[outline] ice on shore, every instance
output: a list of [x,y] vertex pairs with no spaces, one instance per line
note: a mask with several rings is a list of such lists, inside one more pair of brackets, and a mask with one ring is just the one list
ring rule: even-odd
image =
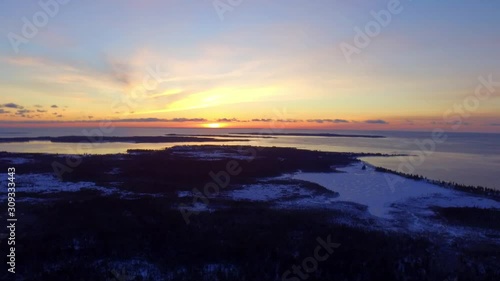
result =
[[[339,192],[339,196],[327,196],[313,192],[306,186],[291,183],[283,186],[271,182],[264,184],[259,183],[246,185],[234,190],[228,190],[225,195],[234,200],[271,201],[276,208],[295,209],[325,208],[325,212],[332,210],[340,211],[343,215],[332,216],[332,222],[348,225],[353,227],[368,228],[386,231],[404,232],[436,235],[452,240],[456,238],[469,238],[491,240],[490,235],[499,235],[493,230],[480,230],[470,227],[450,224],[439,217],[435,212],[435,207],[474,207],[500,210],[500,202],[486,197],[442,187],[424,180],[407,179],[396,175],[380,172],[369,166],[363,170],[363,162],[337,169],[338,172],[322,173],[309,173],[301,172],[286,175],[273,179],[286,180],[300,180],[318,184],[329,190]],[[387,180],[389,175],[393,181],[397,176],[402,181],[391,188]],[[367,206],[367,212],[362,209],[360,205]]]
[[[494,200],[472,195],[464,192],[444,188],[423,180],[416,180],[404,178],[399,176],[375,171],[373,167],[368,166],[366,170],[361,169],[364,163],[357,163],[357,164],[343,168],[338,169],[339,173],[297,173],[291,176],[291,178],[313,182],[333,191],[339,192],[340,196],[334,199],[337,201],[344,201],[353,202],[368,206],[369,212],[376,216],[384,218],[391,218],[391,213],[395,210],[392,205],[395,204],[401,204],[411,199],[416,200],[428,207],[432,206],[445,207],[469,207],[492,208],[500,208],[500,203]],[[397,180],[393,177],[400,177],[400,181],[392,186],[389,181]]]

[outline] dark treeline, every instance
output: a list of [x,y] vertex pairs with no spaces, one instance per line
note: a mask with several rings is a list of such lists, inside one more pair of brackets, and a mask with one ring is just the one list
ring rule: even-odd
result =
[[88,143],[111,142],[119,142],[142,143],[159,143],[182,142],[213,142],[250,141],[247,139],[236,138],[232,139],[220,139],[208,137],[182,136],[136,136],[128,137],[106,136],[101,137],[97,136],[85,137],[87,136],[63,136],[59,137],[26,137],[4,138],[0,138],[0,143],[24,142],[37,141],[48,141],[56,143]]
[[455,182],[451,182],[435,180],[429,179],[420,175],[403,173],[384,168],[380,167],[375,167],[376,171],[388,173],[398,175],[409,179],[416,180],[424,180],[431,183],[438,185],[442,187],[453,189],[462,191],[482,195],[486,195],[493,198],[500,199],[500,190],[491,189],[486,187],[478,186],[463,185]]
[[377,135],[347,134],[323,133],[274,133],[252,132],[249,132],[245,133],[230,133],[230,135],[234,134],[235,135],[251,135],[272,136],[303,136],[324,137],[338,137],[359,138],[387,138],[384,136]]

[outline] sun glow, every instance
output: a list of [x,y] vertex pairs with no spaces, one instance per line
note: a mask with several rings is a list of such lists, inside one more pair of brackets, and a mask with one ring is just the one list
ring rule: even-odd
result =
[[203,127],[208,128],[220,128],[225,127],[225,124],[219,123],[210,123],[206,124],[203,124]]

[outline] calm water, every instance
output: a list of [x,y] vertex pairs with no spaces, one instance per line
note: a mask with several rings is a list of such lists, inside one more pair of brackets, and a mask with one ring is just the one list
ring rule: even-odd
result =
[[[426,151],[425,157],[420,158],[414,157],[415,162],[410,162],[408,157],[369,157],[362,159],[372,164],[390,169],[422,175],[432,179],[451,181],[469,185],[478,185],[500,189],[500,134],[456,133],[447,133],[447,140],[443,143],[435,145],[434,152]],[[431,137],[431,132],[355,131],[332,131],[332,133],[361,134],[373,134],[387,136],[383,139],[310,137],[280,136],[272,139],[255,138],[248,142],[231,142],[226,144],[235,145],[252,145],[286,147],[294,147],[313,150],[347,152],[358,152],[423,155],[422,149],[414,143],[418,141],[423,141]],[[97,154],[122,153],[131,148],[160,149],[185,143],[149,144],[115,143],[90,144],[38,142],[0,144],[0,151],[17,152],[31,152],[80,154],[85,153]],[[107,136],[159,136],[167,134],[224,134],[234,132],[259,132],[259,130],[245,129],[177,129],[155,128],[116,128]],[[0,137],[22,137],[84,135],[82,128],[48,128],[26,129],[0,128]],[[285,130],[288,132],[320,133],[325,131]],[[195,145],[202,144],[214,144],[219,145],[224,143],[190,143]]]

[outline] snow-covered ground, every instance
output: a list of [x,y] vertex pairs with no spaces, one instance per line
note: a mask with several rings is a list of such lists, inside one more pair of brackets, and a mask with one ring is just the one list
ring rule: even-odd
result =
[[[383,231],[408,232],[414,234],[421,234],[438,239],[444,239],[450,243],[457,239],[483,239],[490,242],[499,243],[493,237],[498,237],[499,231],[474,228],[463,225],[454,225],[442,219],[434,211],[435,207],[474,207],[500,210],[500,202],[473,194],[444,188],[423,180],[416,180],[401,178],[402,182],[391,187],[387,179],[389,174],[378,172],[372,167],[367,165],[366,171],[362,169],[363,163],[359,163],[348,167],[338,169],[342,173],[298,173],[288,176],[294,179],[298,179],[313,182],[340,193],[339,197],[317,203],[326,206],[331,206],[335,209],[343,210],[346,215],[339,218],[335,218],[336,222],[357,227],[379,229]],[[365,205],[372,217],[348,205],[349,202]],[[391,180],[397,180],[399,176],[390,174]],[[340,206],[339,203],[348,203]],[[299,203],[305,199],[293,203]]]
[[[54,174],[46,173],[42,173],[38,174],[24,174],[15,178],[15,183],[16,193],[22,192],[26,194],[16,196],[17,201],[39,201],[37,194],[52,194],[64,192],[78,192],[86,190],[95,190],[101,192],[101,194],[105,196],[116,195],[125,198],[131,198],[143,195],[143,194],[130,192],[111,187],[104,187],[98,186],[91,182],[61,182]],[[4,200],[8,197],[5,192],[0,195],[0,200]]]
[[232,190],[229,194],[230,197],[237,200],[264,201],[268,201],[280,199],[285,199],[289,197],[298,196],[313,196],[312,192],[301,188],[297,185],[269,184],[261,184],[244,185],[241,189]]
[[[384,218],[391,218],[391,213],[395,210],[392,204],[400,204],[410,200],[416,200],[428,207],[432,206],[447,207],[470,207],[493,208],[500,208],[500,202],[493,200],[480,197],[467,193],[444,188],[423,180],[418,181],[401,177],[401,182],[391,187],[390,181],[395,181],[398,176],[391,174],[389,179],[388,174],[375,171],[373,167],[367,166],[366,170],[362,170],[363,162],[337,170],[341,173],[298,173],[290,176],[293,179],[298,179],[316,183],[326,188],[340,193],[340,196],[334,199],[334,201],[344,201],[353,202],[368,206],[369,212],[376,216]],[[332,203],[330,202],[323,202],[326,204]]]
[[161,271],[158,266],[145,260],[138,258],[133,258],[126,260],[99,260],[95,262],[96,267],[102,270],[107,268],[110,272],[103,272],[103,274],[108,275],[110,274],[114,277],[109,280],[134,280],[138,277],[141,277],[141,280],[159,280],[163,279]]
[[69,192],[78,192],[85,189],[91,189],[100,191],[105,194],[109,194],[117,190],[110,188],[105,188],[97,186],[93,183],[89,182],[61,182],[55,175],[51,174],[24,174],[16,178],[16,192],[37,193],[46,194],[46,193]]
[[[423,180],[413,180],[390,174],[375,171],[373,167],[366,165],[366,169],[361,169],[365,163],[361,162],[350,166],[336,169],[339,172],[321,173],[308,173],[300,172],[271,179],[264,180],[256,184],[243,185],[236,188],[229,188],[223,192],[222,196],[237,200],[264,201],[276,201],[282,207],[295,208],[308,207],[335,207],[340,202],[350,202],[367,206],[370,214],[379,218],[388,219],[394,218],[394,214],[399,213],[401,206],[407,205],[418,206],[423,210],[425,209],[429,211],[431,207],[459,207],[500,208],[500,202],[491,199],[460,191],[445,188]],[[339,197],[318,194],[292,180],[305,181],[318,184],[329,190],[340,193]],[[291,180],[290,183],[284,184],[273,183],[273,180]],[[401,180],[398,184],[391,186],[387,180]],[[183,193],[182,196],[190,196]]]
[[[354,165],[337,169],[338,172],[324,173],[307,173],[301,172],[281,176],[277,178],[264,180],[260,183],[241,186],[234,189],[228,188],[219,196],[227,197],[233,200],[247,200],[259,202],[272,202],[274,207],[295,209],[322,208],[340,211],[344,215],[331,217],[333,222],[357,227],[376,229],[383,231],[389,231],[419,233],[429,233],[452,240],[458,237],[491,240],[488,235],[499,235],[493,230],[481,230],[471,227],[456,225],[451,225],[439,218],[434,211],[434,207],[475,207],[500,210],[500,202],[481,196],[441,187],[424,180],[415,180],[403,178],[399,176],[375,171],[373,167],[367,165],[366,169],[361,169],[365,163],[361,162]],[[318,184],[341,195],[336,196],[326,193],[318,193],[294,180],[306,181]],[[402,180],[392,188],[387,181],[389,175],[391,180]],[[281,181],[289,180],[289,184],[276,184],[276,180]],[[367,212],[360,205],[367,206]]]
[[[238,201],[270,202],[273,207],[294,209],[322,208],[342,211],[346,215],[336,218],[337,222],[364,227],[382,228],[386,230],[441,233],[450,236],[462,236],[472,235],[475,231],[456,226],[451,227],[438,219],[434,211],[434,207],[476,207],[500,210],[500,202],[486,197],[444,188],[423,180],[407,179],[396,175],[379,172],[369,165],[362,169],[365,163],[359,162],[350,166],[338,168],[336,172],[324,173],[311,173],[299,172],[274,178],[261,179],[258,183],[242,185],[230,186],[209,197]],[[115,187],[103,187],[91,182],[63,182],[51,173],[42,173],[38,174],[24,174],[16,178],[16,192],[24,192],[16,199],[20,201],[37,202],[43,199],[38,195],[66,192],[78,192],[86,190],[95,190],[100,192],[102,196],[118,196],[126,199],[147,196],[164,196],[125,191]],[[227,158],[244,159],[250,157],[239,151],[229,152],[215,151],[206,153],[189,147],[174,147],[173,153],[184,156],[210,160]],[[181,208],[192,211],[210,212],[217,207],[198,203],[179,206]],[[16,158],[1,158],[12,163],[24,163],[32,159]],[[178,191],[177,197],[194,197],[191,191]],[[113,169],[105,173],[118,174],[120,169]],[[7,193],[1,193],[0,200],[6,200]],[[304,181],[319,185],[322,187],[307,185]],[[369,226],[362,223],[367,221],[374,222]],[[399,183],[391,186],[390,181]],[[368,212],[361,206],[366,206]],[[327,189],[322,191],[320,187]]]
[[[94,263],[96,267],[100,269],[103,275],[107,275],[111,274],[114,278],[108,279],[121,281],[136,280],[137,276],[144,280],[175,280],[184,275],[189,271],[185,266],[171,266],[164,272],[155,264],[140,258],[130,258],[132,259],[120,260],[99,260]],[[228,263],[208,263],[202,265],[197,269],[203,273],[205,278],[202,280],[220,280],[221,273],[227,277],[238,273],[238,269],[235,265]],[[49,270],[55,270],[59,268],[55,267]]]
[[17,165],[29,163],[33,161],[33,160],[28,158],[14,157],[5,157],[0,159],[3,161],[5,161],[11,164],[12,165]]

